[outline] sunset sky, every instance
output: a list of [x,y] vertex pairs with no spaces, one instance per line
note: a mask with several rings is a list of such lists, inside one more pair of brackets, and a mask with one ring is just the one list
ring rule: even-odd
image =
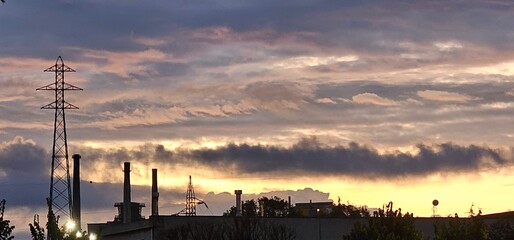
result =
[[132,161],[133,200],[148,204],[143,214],[149,216],[151,168],[159,168],[160,214],[173,214],[183,208],[188,175],[192,175],[197,196],[206,200],[211,209],[200,207],[198,213],[219,215],[234,204],[234,189],[243,189],[243,200],[265,196],[293,197],[293,202],[338,200],[374,208],[390,201],[417,216],[431,216],[433,199],[439,199],[438,215],[456,214],[466,216],[472,203],[486,213],[514,210],[514,2],[507,0],[382,1],[290,0],[194,0],[113,1],[97,0],[8,0],[0,9],[0,197],[7,200],[6,217],[15,224],[18,236],[25,234],[34,214],[46,215],[44,198],[48,196],[54,112],[39,108],[53,101],[51,93],[34,90],[54,81],[54,75],[42,71],[54,64],[59,55],[78,72],[66,74],[66,81],[83,88],[84,92],[67,92],[66,99],[81,109],[66,112],[70,153],[82,154],[82,188],[83,222],[106,222],[115,216],[114,202],[122,200],[123,161]]

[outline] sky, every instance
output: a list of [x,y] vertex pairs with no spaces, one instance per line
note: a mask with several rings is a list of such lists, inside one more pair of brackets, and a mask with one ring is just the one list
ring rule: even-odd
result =
[[54,75],[42,71],[55,64],[58,55],[77,72],[65,74],[67,82],[82,87],[84,91],[67,92],[66,99],[81,109],[66,111],[70,154],[82,154],[82,190],[83,222],[111,221],[116,213],[113,204],[122,199],[123,162],[132,161],[133,200],[150,204],[151,168],[159,168],[160,214],[171,214],[182,210],[189,174],[193,177],[196,193],[210,205],[209,209],[199,207],[199,215],[219,215],[234,204],[234,189],[243,189],[243,200],[266,196],[292,197],[293,202],[331,201],[378,207],[390,201],[417,216],[432,216],[432,199],[439,199],[437,214],[444,216],[456,213],[465,217],[471,205],[485,213],[509,211],[514,200],[513,114],[514,106],[514,3],[506,0],[385,1],[287,0],[282,1],[210,0],[185,1],[171,0],[136,1],[64,0],[8,0],[0,9],[0,195],[7,200],[6,216],[15,224],[17,236],[24,236],[35,213],[45,216],[45,200],[49,187],[54,112],[39,108],[53,101],[51,93],[34,90],[53,81]]

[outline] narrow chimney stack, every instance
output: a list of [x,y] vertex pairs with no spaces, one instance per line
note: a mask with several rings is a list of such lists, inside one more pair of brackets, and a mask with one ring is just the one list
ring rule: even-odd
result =
[[71,157],[73,158],[73,176],[72,209],[72,218],[75,222],[77,226],[79,231],[81,231],[81,206],[80,185],[80,161],[81,157],[79,154],[75,154]]
[[237,217],[242,216],[241,205],[241,200],[242,190],[235,190],[236,200],[236,215]]
[[157,216],[159,215],[158,210],[158,202],[159,196],[157,178],[157,169],[152,169],[152,198],[151,215],[153,216]]
[[124,165],[124,185],[123,206],[123,213],[122,211],[123,219],[123,223],[128,223],[132,222],[131,211],[131,193],[130,172],[130,162],[125,162]]

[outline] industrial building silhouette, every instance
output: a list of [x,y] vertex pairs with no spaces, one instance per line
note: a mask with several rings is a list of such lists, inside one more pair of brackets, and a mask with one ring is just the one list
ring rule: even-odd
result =
[[[295,203],[302,216],[292,217],[248,217],[240,216],[241,208],[241,198],[242,190],[235,190],[236,216],[196,216],[175,214],[171,215],[160,215],[158,209],[159,198],[157,169],[152,169],[151,203],[151,216],[144,218],[141,214],[141,210],[146,204],[131,201],[130,170],[130,162],[124,162],[124,169],[123,202],[114,203],[119,212],[112,221],[101,223],[88,223],[88,232],[96,234],[100,240],[153,240],[166,239],[167,230],[187,225],[194,226],[200,229],[204,226],[237,226],[249,221],[257,224],[268,225],[277,225],[289,230],[295,234],[295,239],[305,240],[339,239],[345,234],[349,233],[356,222],[363,222],[367,219],[363,217],[355,218],[344,218],[324,217],[318,213],[329,211],[329,206],[333,202],[321,202]],[[432,217],[428,218],[416,218],[415,224],[417,228],[423,232],[425,237],[432,237],[434,233],[434,222],[439,221],[448,221],[446,217]],[[489,223],[502,219],[514,217],[514,212],[508,212],[481,216]],[[461,221],[468,221],[470,218],[462,218]]]

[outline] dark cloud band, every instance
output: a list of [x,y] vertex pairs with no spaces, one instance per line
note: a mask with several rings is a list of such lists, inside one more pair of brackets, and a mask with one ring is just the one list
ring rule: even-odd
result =
[[206,148],[194,150],[187,149],[167,150],[164,146],[147,144],[134,150],[120,149],[104,150],[85,148],[80,150],[88,161],[94,162],[98,161],[111,162],[112,168],[118,168],[121,162],[131,160],[135,161],[154,162],[170,166],[192,162],[218,169],[234,168],[241,172],[248,174],[290,174],[298,171],[313,176],[322,174],[348,176],[356,178],[369,177],[383,178],[410,177],[423,176],[434,173],[467,172],[485,169],[498,168],[511,165],[514,161],[506,156],[510,149],[493,149],[486,146],[479,146],[475,145],[463,146],[451,143],[435,144],[431,145],[419,144],[415,147],[414,153],[407,153],[398,151],[381,153],[375,148],[352,142],[346,146],[324,146],[315,138],[306,138],[289,147],[243,144],[230,144],[217,148]]
[[323,174],[346,175],[354,177],[376,177],[393,178],[399,176],[416,176],[439,172],[461,172],[493,167],[499,167],[512,164],[513,160],[502,157],[499,150],[474,145],[464,146],[448,143],[429,146],[422,144],[416,146],[417,153],[407,153],[397,152],[380,154],[376,149],[355,143],[351,143],[347,146],[326,147],[322,146],[314,139],[303,139],[292,147],[286,148],[271,146],[240,144],[241,145],[231,144],[221,148],[190,151],[184,155],[196,161],[210,165],[213,164],[217,165],[221,164],[229,166],[234,164],[242,171],[252,173],[278,171],[282,172],[299,170],[315,174]]

